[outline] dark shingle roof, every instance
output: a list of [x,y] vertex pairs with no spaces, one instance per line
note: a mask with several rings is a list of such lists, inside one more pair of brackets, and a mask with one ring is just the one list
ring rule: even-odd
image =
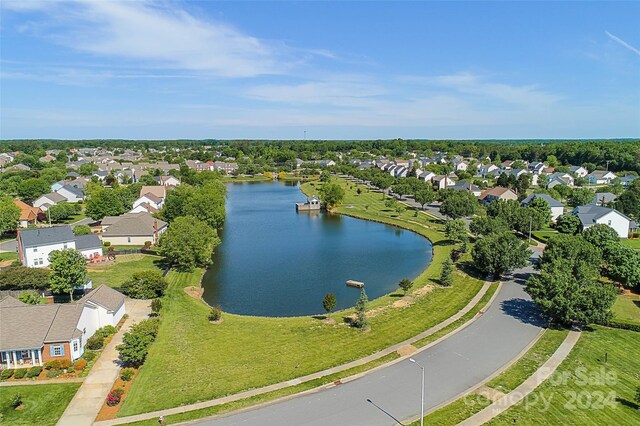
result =
[[547,194],[532,194],[528,196],[520,203],[523,205],[528,205],[533,199],[538,198],[544,199],[548,203],[549,207],[564,207],[564,205],[560,202],[553,198]]
[[55,227],[31,229],[20,231],[20,239],[21,237],[23,247],[29,247],[54,244],[74,241],[75,237],[71,229],[68,225]]
[[93,234],[86,235],[79,235],[75,237],[76,250],[83,250],[97,248],[102,248],[102,243],[97,235]]
[[[103,232],[103,237],[124,236],[150,236],[155,233],[154,224],[156,221],[158,225],[158,230],[160,230],[167,226],[167,223],[159,219],[154,218],[153,216],[145,212],[139,213],[128,213],[116,218],[111,217],[108,219],[109,227]],[[102,224],[105,225],[105,221],[103,220]]]

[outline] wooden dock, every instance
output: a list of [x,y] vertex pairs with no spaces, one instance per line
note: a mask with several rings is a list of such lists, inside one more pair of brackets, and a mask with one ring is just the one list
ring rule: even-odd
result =
[[363,288],[365,285],[365,283],[360,281],[351,280],[347,280],[346,283],[347,286],[352,287],[359,288]]

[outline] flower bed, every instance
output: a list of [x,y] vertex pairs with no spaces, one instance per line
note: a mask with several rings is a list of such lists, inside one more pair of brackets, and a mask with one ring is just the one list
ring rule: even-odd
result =
[[[121,370],[117,379],[114,383],[110,392],[105,400],[101,409],[96,418],[96,421],[108,420],[116,418],[119,410],[131,387],[132,382],[138,374],[138,370],[130,368],[126,368]],[[122,378],[128,379],[130,380],[125,380]]]

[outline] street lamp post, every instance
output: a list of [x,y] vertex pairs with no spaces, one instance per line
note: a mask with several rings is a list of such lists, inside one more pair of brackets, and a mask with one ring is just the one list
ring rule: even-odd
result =
[[425,371],[424,367],[412,358],[410,358],[409,361],[417,365],[421,370],[422,375],[421,380],[421,404],[420,425],[424,426],[424,397],[425,375]]

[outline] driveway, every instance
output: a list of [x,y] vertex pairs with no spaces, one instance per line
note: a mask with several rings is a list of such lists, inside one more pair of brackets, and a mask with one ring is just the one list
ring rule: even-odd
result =
[[[535,339],[545,323],[523,287],[524,279],[534,270],[530,267],[517,271],[505,281],[497,297],[485,314],[465,329],[436,345],[414,355],[415,360],[425,366],[426,373],[425,398],[425,411],[445,402],[478,384],[513,359]],[[203,421],[197,424],[216,426],[240,425],[245,426],[270,424],[319,426],[331,425],[358,426],[391,425],[402,424],[405,419],[420,416],[420,369],[414,364],[405,360],[342,385],[236,414]]]

